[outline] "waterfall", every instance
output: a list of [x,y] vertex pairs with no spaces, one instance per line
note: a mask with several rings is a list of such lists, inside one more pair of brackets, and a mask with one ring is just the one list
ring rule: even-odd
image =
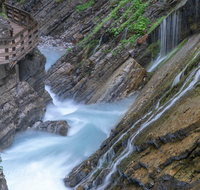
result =
[[[200,65],[195,69],[194,69],[186,79],[183,85],[180,89],[178,93],[177,93],[169,100],[163,105],[158,108],[158,104],[156,107],[153,113],[153,111],[152,111],[142,118],[143,119],[148,115],[152,114],[148,119],[147,121],[142,124],[141,125],[139,129],[129,138],[127,146],[123,151],[108,168],[110,171],[109,173],[104,180],[103,184],[99,186],[94,188],[95,189],[101,190],[106,188],[110,182],[111,180],[111,175],[115,172],[117,171],[117,167],[123,159],[133,152],[135,149],[133,143],[133,141],[138,134],[145,128],[157,120],[169,109],[182,97],[189,91],[193,89],[195,85],[200,79]],[[142,120],[140,119],[130,128],[132,128]],[[121,136],[115,144],[125,135],[123,133]],[[189,82],[192,78],[194,78],[193,79],[187,87],[188,80]],[[197,53],[196,52],[195,57],[199,52],[198,50]],[[185,70],[185,69],[186,68],[182,69]],[[128,132],[130,130],[129,128]],[[113,145],[111,148],[112,149]],[[110,151],[109,149],[108,152]]]
[[93,52],[92,57],[96,52],[97,50],[100,46],[102,41],[103,35],[102,35],[97,46],[95,48]]
[[124,31],[121,37],[121,40],[125,40],[127,35],[128,30],[128,26]]
[[114,148],[110,148],[108,152],[102,156],[103,157],[99,159],[98,163],[97,168],[101,168],[104,163],[106,163],[110,164],[111,163],[113,158],[114,158],[115,154],[114,150],[112,149]]
[[172,84],[172,87],[177,84],[180,80],[182,75],[188,66],[189,65],[194,61],[199,54],[200,52],[200,48],[195,54],[192,60],[188,62],[188,63],[185,67],[175,78]]
[[[169,52],[171,51],[179,44],[180,40],[180,36],[179,36],[181,25],[181,15],[179,11],[180,10],[177,10],[175,11],[164,19],[163,20],[160,25],[159,33],[160,47],[160,52],[157,58],[150,67],[149,69],[148,67],[148,72],[152,72],[166,57]],[[156,38],[154,37],[153,37],[154,39]]]

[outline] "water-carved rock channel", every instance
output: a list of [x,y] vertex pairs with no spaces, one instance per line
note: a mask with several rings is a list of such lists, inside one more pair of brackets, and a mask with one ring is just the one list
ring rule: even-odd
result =
[[[100,0],[91,1],[79,0],[70,1],[50,0],[17,2],[10,0],[15,5],[32,13],[38,21],[39,28],[38,33],[43,36],[40,40],[40,45],[48,45],[35,48],[16,64],[16,68],[10,69],[3,65],[0,70],[0,101],[0,147],[3,169],[3,174],[0,170],[0,190],[6,179],[9,190],[47,190],[62,190],[66,189],[87,190],[193,190],[200,189],[200,49],[200,5],[199,0],[172,0],[166,1],[118,0],[114,1]],[[1,29],[7,31],[9,26]],[[6,21],[0,15],[0,20]],[[61,47],[68,50],[60,50]],[[45,55],[47,59],[45,66]]]
[[[9,189],[10,190],[18,190],[25,189],[36,190],[34,189],[42,190],[46,189],[53,190],[59,189],[62,190],[66,189],[63,180],[66,174],[70,172],[73,168],[95,152],[103,141],[109,136],[111,129],[123,116],[127,110],[130,103],[134,100],[135,96],[117,103],[104,103],[93,105],[78,104],[72,101],[74,100],[58,101],[56,95],[51,94],[54,104],[47,107],[47,111],[44,118],[44,121],[49,120],[66,120],[70,126],[68,133],[66,137],[59,136],[43,132],[36,131],[32,129],[29,129],[25,132],[19,134],[15,137],[13,145],[9,148],[2,152],[3,166]],[[48,55],[56,57],[55,51],[48,49],[42,50],[41,50],[47,58],[47,65],[49,59]]]

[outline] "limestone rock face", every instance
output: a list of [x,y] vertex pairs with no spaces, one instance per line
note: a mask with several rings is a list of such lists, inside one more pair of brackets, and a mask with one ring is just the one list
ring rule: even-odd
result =
[[36,48],[35,48],[21,60],[18,62],[19,66],[19,77],[21,81],[25,81],[29,83],[32,88],[38,93],[38,95],[42,97],[47,105],[48,103],[52,102],[52,100],[50,96],[46,90],[45,91],[45,86],[43,81],[46,76],[45,66],[46,60],[46,59],[42,53]]
[[129,58],[129,53],[125,49],[118,54],[113,56],[113,52],[115,49],[104,57],[102,56],[103,52],[106,46],[97,52],[91,57],[80,67],[76,67],[77,56],[76,51],[59,60],[56,64],[49,69],[47,73],[47,77],[45,81],[46,85],[51,86],[51,90],[63,99],[68,98],[74,98],[77,102],[95,103],[104,101],[108,102],[117,100],[122,99],[126,97],[137,90],[142,83],[147,71],[139,65],[133,58]]
[[[62,24],[71,16],[73,8],[77,6],[76,5],[86,2],[85,0],[81,0],[65,1],[56,2],[55,0],[33,0],[25,1],[24,3],[20,3],[16,0],[9,0],[8,2],[12,4],[14,4],[22,9],[32,13],[35,17],[39,23],[39,30],[41,35],[48,35],[56,30],[57,27],[60,27],[63,32],[63,26]],[[76,22],[74,21],[69,21],[64,24],[70,24]]]
[[69,128],[69,126],[66,121],[47,121],[43,123],[41,122],[37,122],[33,127],[34,129],[42,131],[46,131],[48,132],[57,134],[62,136],[66,136]]
[[132,92],[135,92],[138,88],[138,87],[142,82],[145,76],[146,72],[146,70],[139,65],[134,59],[130,58],[127,61],[119,67],[111,76],[103,87],[99,89],[96,95],[91,98],[90,102],[97,102],[105,101],[107,102],[112,101],[118,99],[122,99]]
[[4,149],[8,147],[12,144],[14,136],[17,131],[22,131],[28,128],[28,127],[32,127],[35,122],[42,119],[44,112],[45,104],[43,100],[33,88],[26,82],[20,82],[17,78],[15,74],[9,74],[4,80],[3,85],[0,85],[0,142],[0,148]]
[[6,179],[5,179],[2,171],[0,169],[0,190],[8,190],[7,183],[6,184]]

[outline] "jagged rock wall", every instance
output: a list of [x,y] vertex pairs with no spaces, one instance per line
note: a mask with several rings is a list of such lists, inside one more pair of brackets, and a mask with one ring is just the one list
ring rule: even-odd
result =
[[[46,61],[45,57],[36,49],[35,49],[17,64],[21,65],[20,66],[20,81],[16,74],[15,68],[10,69],[8,65],[1,65],[0,68],[0,132],[0,149],[5,149],[11,145],[16,132],[21,131],[33,126],[36,122],[42,120],[43,116],[45,112],[46,105],[44,104],[51,101],[49,94],[45,92],[43,80],[46,74],[44,66]],[[0,21],[0,25],[5,26],[1,28],[1,33],[0,33],[2,37],[8,37],[10,33],[10,24],[3,19]]]
[[46,90],[45,91],[44,78],[46,77],[46,73],[45,69],[46,59],[36,47],[34,50],[33,50],[28,54],[21,60],[18,62],[19,68],[19,77],[20,81],[24,81],[28,82],[33,89],[37,92],[39,96],[43,98],[47,106],[52,100],[50,96]]
[[0,146],[3,150],[11,145],[16,132],[25,130],[29,127],[32,127],[35,122],[41,120],[44,114],[45,104],[44,100],[34,90],[27,82],[20,82],[16,75],[10,73],[7,77],[3,79],[5,84],[0,85],[0,108],[1,106],[0,115]]
[[[47,75],[45,82],[47,85],[51,86],[51,90],[63,99],[68,98],[74,98],[76,101],[88,103],[94,103],[103,101],[107,101],[107,102],[121,99],[127,97],[130,93],[134,93],[144,81],[146,75],[146,71],[131,58],[129,60],[129,54],[126,48],[115,57],[112,53],[114,50],[105,56],[103,56],[103,50],[107,47],[104,47],[98,51],[95,55],[88,59],[85,64],[81,66],[81,69],[76,65],[78,57],[76,56],[76,52],[72,53],[72,52],[65,57],[61,59],[53,66],[48,70]],[[79,55],[84,53],[82,51]]]
[[[176,102],[165,112],[158,119],[151,123],[136,136],[133,142],[137,150],[125,158],[118,166],[118,172],[114,173],[107,189],[123,189],[127,188],[134,189],[158,189],[162,187],[168,189],[173,188],[188,189],[192,189],[199,186],[199,176],[198,169],[194,169],[189,163],[195,165],[195,168],[199,168],[198,163],[199,156],[198,152],[199,146],[199,122],[200,116],[199,111],[200,107],[199,96],[199,85],[197,84],[193,90],[189,91],[181,98]],[[200,57],[198,56],[193,59],[200,46],[200,35],[194,35],[186,42],[184,46],[157,71],[139,93],[137,98],[131,106],[127,114],[111,133],[109,138],[103,142],[99,150],[87,160],[72,171],[65,179],[66,186],[74,187],[85,177],[89,175],[91,170],[97,165],[98,161],[112,146],[116,155],[113,160],[117,158],[127,145],[129,137],[131,136],[151,118],[151,114],[144,119],[145,114],[150,113],[154,110],[159,100],[160,106],[179,91],[187,77],[200,62]],[[89,187],[92,188],[92,184],[101,185],[109,171],[108,169],[101,168],[101,174],[96,176],[94,175],[86,182],[82,184],[79,188]],[[182,77],[182,80],[170,90],[173,81],[175,77],[192,59],[194,60]],[[127,133],[126,133],[140,118],[141,120]],[[127,134],[117,142],[120,136],[125,133]]]
[[0,169],[0,190],[8,190],[8,189],[5,178],[4,177],[3,173]]
[[[29,1],[27,0],[23,3],[22,4],[20,3],[16,0],[9,0],[6,2],[13,4],[31,13],[36,18],[39,23],[39,31],[41,35],[47,35],[52,34],[55,30],[56,28],[60,26],[61,30],[64,31],[64,22],[70,22],[74,24],[76,22],[73,18],[72,14],[75,9],[76,5],[80,4],[85,2],[85,0],[81,0],[65,1],[56,2],[55,0],[33,0]],[[56,33],[53,33],[58,35],[61,34],[56,32]],[[66,21],[67,19],[72,21]]]

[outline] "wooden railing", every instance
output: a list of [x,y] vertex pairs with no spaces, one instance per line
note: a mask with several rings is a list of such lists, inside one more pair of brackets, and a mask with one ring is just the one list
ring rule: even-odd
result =
[[5,7],[5,12],[10,21],[13,22],[18,25],[23,27],[21,31],[16,34],[13,35],[13,33],[11,30],[11,37],[7,38],[0,38],[0,65],[8,64],[12,68],[15,64],[35,47],[38,43],[38,37],[39,39],[38,32],[38,24],[34,17],[30,14],[29,13],[18,8],[10,5],[6,3],[4,3]]

